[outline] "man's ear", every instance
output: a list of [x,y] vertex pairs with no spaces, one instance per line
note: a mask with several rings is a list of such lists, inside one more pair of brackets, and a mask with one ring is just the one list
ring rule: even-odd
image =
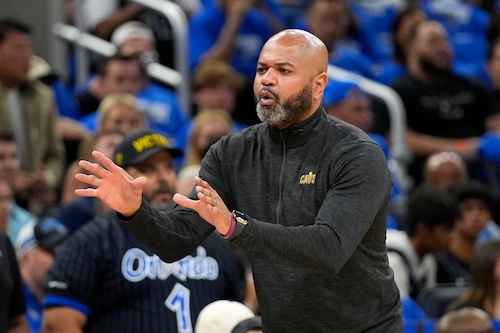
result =
[[327,83],[328,81],[328,76],[326,72],[322,72],[315,77],[313,81],[313,96],[321,100],[323,98],[323,94]]

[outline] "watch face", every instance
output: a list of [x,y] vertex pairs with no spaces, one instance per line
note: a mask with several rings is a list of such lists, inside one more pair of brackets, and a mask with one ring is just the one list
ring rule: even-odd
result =
[[237,222],[242,224],[247,225],[248,223],[248,221],[247,221],[242,218],[238,216],[235,217],[235,218]]
[[236,221],[241,224],[246,225],[248,224],[248,222],[245,218],[245,215],[242,213],[235,210],[236,211],[233,211],[234,216]]

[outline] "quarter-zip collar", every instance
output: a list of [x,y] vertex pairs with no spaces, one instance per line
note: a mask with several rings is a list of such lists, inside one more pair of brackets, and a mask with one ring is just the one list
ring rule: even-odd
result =
[[326,113],[322,107],[319,107],[316,111],[312,116],[285,129],[281,130],[276,127],[269,125],[268,130],[271,140],[275,142],[281,144],[284,140],[288,148],[298,147],[306,143],[307,139],[318,123],[326,114]]

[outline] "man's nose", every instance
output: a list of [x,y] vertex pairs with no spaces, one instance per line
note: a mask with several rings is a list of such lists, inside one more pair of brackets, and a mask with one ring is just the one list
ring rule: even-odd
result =
[[268,69],[265,74],[262,75],[261,81],[262,85],[269,86],[275,85],[277,81],[277,79],[276,70],[272,69]]

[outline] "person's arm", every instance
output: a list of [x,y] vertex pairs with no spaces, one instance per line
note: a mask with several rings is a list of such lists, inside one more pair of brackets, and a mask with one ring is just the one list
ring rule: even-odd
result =
[[26,319],[24,315],[20,315],[9,319],[9,321],[7,333],[29,333],[29,328]]
[[[336,274],[351,257],[376,219],[381,233],[385,229],[387,208],[390,197],[391,186],[390,177],[385,158],[379,147],[374,143],[366,143],[349,148],[343,148],[347,152],[337,159],[335,170],[331,170],[332,184],[336,184],[329,191],[317,215],[313,225],[289,227],[251,218],[251,212],[246,212],[249,221],[244,233],[237,238],[239,246],[257,256],[268,256],[271,252],[276,262],[290,262],[329,274]],[[206,181],[196,178],[196,199],[174,194],[174,201],[181,206],[166,213],[159,212],[142,200],[142,187],[146,180],[143,176],[135,179],[101,153],[93,152],[94,157],[98,163],[80,161],[80,166],[89,171],[91,175],[77,174],[77,179],[91,185],[92,188],[77,190],[77,195],[98,197],[107,205],[124,216],[121,220],[129,220],[128,226],[139,240],[145,243],[165,261],[176,260],[203,240],[215,227],[219,233],[229,238],[234,235],[229,232],[235,220],[221,197]],[[335,253],[335,256],[325,256],[324,253]],[[233,230],[236,234],[241,228]]]
[[42,333],[82,333],[85,326],[87,322],[87,317],[82,313],[74,309],[67,307],[54,307],[43,310],[43,322]]
[[407,139],[408,145],[413,153],[417,155],[427,156],[442,151],[454,151],[467,159],[471,159],[476,156],[478,149],[479,138],[475,138],[477,137],[462,139],[446,138],[442,138],[420,133],[407,129]]
[[281,22],[280,18],[276,17],[272,10],[266,1],[267,0],[257,0],[255,6],[261,13],[270,27],[272,28],[273,34],[278,32],[284,29],[285,27],[283,23]]
[[65,116],[58,116],[57,119],[57,129],[61,136],[63,138],[67,140],[73,140],[82,141],[86,139],[91,136],[81,122]]
[[[134,3],[129,4],[122,8],[113,8],[118,6],[115,1],[97,2],[93,8],[88,8],[88,14],[90,18],[88,23],[89,27],[95,35],[104,39],[109,39],[115,29],[124,23],[130,21],[135,20],[144,12],[145,8],[141,5]],[[96,6],[100,9],[104,5],[103,11],[99,10],[95,10]],[[86,0],[84,3],[89,1]]]
[[125,22],[137,19],[140,14],[144,12],[145,8],[138,4],[130,4],[125,7],[112,13],[112,14],[106,17],[95,25],[93,32],[96,35],[104,39],[109,39],[114,30],[119,26]]
[[237,36],[241,25],[244,19],[246,14],[253,4],[253,0],[233,0],[228,2],[226,10],[227,15],[226,17],[226,21],[216,41],[210,49],[202,56],[202,60],[213,59],[218,59],[228,61],[230,62]]
[[[79,162],[80,166],[90,174],[79,173],[75,174],[76,179],[92,186],[85,189],[78,189],[74,192],[80,196],[97,197],[107,206],[117,212],[122,220],[129,221],[126,225],[140,241],[144,242],[159,255],[164,262],[172,262],[183,258],[199,245],[213,230],[213,226],[207,223],[191,209],[176,208],[176,215],[166,214],[155,209],[142,198],[142,187],[147,180],[144,176],[135,179],[100,152],[95,151],[91,153],[98,163],[93,163],[83,160]],[[208,209],[205,202],[193,200],[203,211]],[[147,223],[152,223],[151,228],[145,227]],[[135,223],[131,223],[132,218]]]

